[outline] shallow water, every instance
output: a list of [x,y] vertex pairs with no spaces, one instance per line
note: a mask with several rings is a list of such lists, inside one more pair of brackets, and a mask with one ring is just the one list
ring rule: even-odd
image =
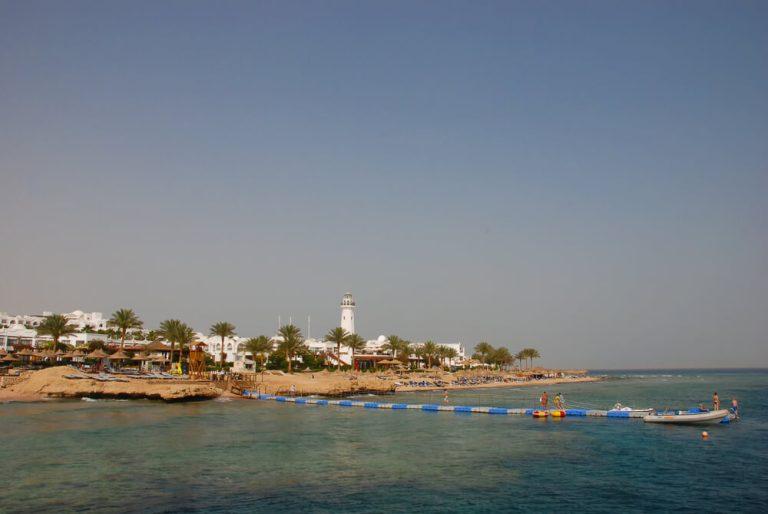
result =
[[[742,403],[744,421],[726,426],[709,426],[710,441],[700,440],[701,427],[648,425],[639,420],[567,418],[562,420],[535,420],[528,417],[290,405],[256,400],[170,404],[145,401],[65,401],[0,405],[0,431],[3,435],[3,484],[0,488],[0,512],[55,511],[148,512],[319,511],[488,511],[492,510],[641,511],[764,511],[768,496],[768,370],[678,371],[612,372],[607,382],[556,386],[548,392],[562,391],[570,404],[607,409],[619,400],[626,405],[686,408],[709,400],[714,389],[726,405],[735,394]],[[522,388],[451,392],[450,404],[529,407],[541,389]],[[386,399],[413,403],[442,402],[442,393],[403,393]]]

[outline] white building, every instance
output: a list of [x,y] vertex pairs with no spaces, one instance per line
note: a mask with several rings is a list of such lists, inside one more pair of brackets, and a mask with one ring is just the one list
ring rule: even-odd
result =
[[[82,331],[87,326],[94,330],[106,330],[108,327],[108,319],[104,318],[102,313],[98,312],[87,313],[79,310],[63,314],[68,320],[68,324],[73,326]],[[37,327],[43,321],[45,317],[54,314],[45,310],[42,314],[28,315],[10,315],[4,312],[0,313],[0,326],[7,328],[18,326],[33,328]]]
[[[9,327],[0,328],[0,347],[6,350],[10,347],[21,345],[36,348],[52,341],[51,337],[47,335],[39,335],[35,329],[26,327],[22,325],[13,324]],[[61,337],[59,342],[75,346],[83,346],[93,341],[108,342],[107,335],[90,332],[78,332]]]

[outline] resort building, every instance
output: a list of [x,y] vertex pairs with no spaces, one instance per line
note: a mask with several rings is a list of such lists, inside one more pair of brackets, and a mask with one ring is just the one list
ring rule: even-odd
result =
[[[14,324],[7,328],[0,328],[0,347],[6,350],[10,347],[21,346],[29,346],[36,348],[52,341],[52,337],[45,335],[39,335],[35,329],[26,327],[22,325]],[[100,341],[104,343],[108,343],[108,336],[101,334],[90,332],[77,332],[60,338],[60,342],[74,346],[83,346],[93,341]]]
[[[68,323],[81,331],[88,327],[93,330],[106,330],[108,327],[108,319],[103,317],[103,313],[97,312],[86,313],[80,310],[76,310],[72,312],[62,314],[68,319]],[[43,321],[45,317],[54,313],[46,311],[41,314],[25,315],[10,315],[4,312],[0,313],[0,326],[7,328],[18,326],[30,328],[35,328]]]

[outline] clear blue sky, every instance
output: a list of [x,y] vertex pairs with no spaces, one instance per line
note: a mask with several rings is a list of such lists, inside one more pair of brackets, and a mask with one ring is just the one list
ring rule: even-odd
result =
[[243,336],[274,332],[278,314],[301,322],[311,313],[314,336],[338,324],[338,303],[345,290],[357,295],[359,331],[366,337],[395,333],[407,338],[538,347],[546,364],[590,367],[768,365],[768,2],[678,1],[530,2],[108,2],[0,1],[0,309],[9,313],[134,308],[150,326],[175,316],[202,330],[221,318],[235,323]]

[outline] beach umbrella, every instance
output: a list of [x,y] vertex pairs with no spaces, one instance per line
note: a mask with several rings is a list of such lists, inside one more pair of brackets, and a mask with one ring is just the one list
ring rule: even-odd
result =
[[132,360],[139,361],[146,361],[151,360],[154,358],[150,356],[149,355],[145,353],[143,354],[136,354],[132,359]]
[[163,352],[166,351],[170,351],[170,346],[164,344],[158,341],[153,341],[145,346],[145,351],[159,351]]
[[8,352],[5,349],[1,348],[0,349],[0,356],[4,356],[7,355]]
[[104,351],[100,349],[96,349],[90,353],[86,356],[87,358],[96,359],[101,359],[109,357],[109,355],[104,352]]
[[118,350],[118,351],[108,357],[111,360],[123,360],[130,359],[130,357],[125,353],[121,350]]
[[28,349],[23,349],[16,353],[17,356],[32,356],[36,355],[34,352]]
[[73,358],[74,357],[82,357],[86,355],[86,354],[82,349],[78,348],[72,353]]
[[0,361],[5,362],[16,362],[20,360],[20,359],[10,354],[6,353],[6,355],[1,358]]

